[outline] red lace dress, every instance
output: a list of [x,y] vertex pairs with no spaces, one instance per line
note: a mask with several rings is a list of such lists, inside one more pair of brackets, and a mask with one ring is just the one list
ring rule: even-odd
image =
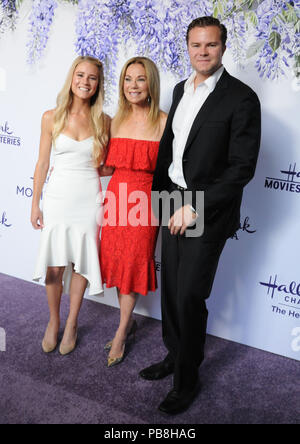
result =
[[108,186],[104,203],[104,216],[100,247],[100,257],[102,278],[107,287],[117,287],[123,295],[135,292],[144,295],[157,288],[154,255],[158,231],[158,226],[153,223],[154,219],[151,209],[151,187],[158,154],[159,142],[139,140],[126,138],[112,138],[109,145],[106,166],[111,166],[115,168],[114,172]]

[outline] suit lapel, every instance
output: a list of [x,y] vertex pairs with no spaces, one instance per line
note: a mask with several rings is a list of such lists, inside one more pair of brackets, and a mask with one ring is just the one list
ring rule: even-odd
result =
[[171,107],[169,112],[167,121],[166,125],[160,144],[159,152],[161,156],[166,157],[172,158],[172,141],[174,137],[172,126],[173,119],[175,112],[182,97],[184,93],[184,81],[183,84],[178,87],[174,95]]
[[190,132],[187,141],[184,152],[189,148],[193,141],[196,136],[199,129],[203,124],[209,117],[212,111],[217,105],[220,100],[226,92],[228,85],[228,81],[229,75],[225,69],[214,90],[208,97],[199,111],[194,121]]
[[180,87],[178,91],[174,97],[174,99],[171,106],[168,117],[168,125],[166,129],[168,130],[172,128],[172,124],[175,112],[182,97],[184,93],[184,82]]

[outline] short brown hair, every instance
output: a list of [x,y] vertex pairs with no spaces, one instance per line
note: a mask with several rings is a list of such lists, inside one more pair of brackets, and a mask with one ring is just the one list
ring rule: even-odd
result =
[[216,18],[209,16],[205,16],[203,17],[199,17],[192,21],[188,27],[187,31],[186,40],[188,44],[189,38],[189,34],[192,29],[196,27],[202,27],[215,26],[219,28],[221,33],[221,39],[223,47],[227,46],[226,45],[227,37],[227,30],[225,26]]

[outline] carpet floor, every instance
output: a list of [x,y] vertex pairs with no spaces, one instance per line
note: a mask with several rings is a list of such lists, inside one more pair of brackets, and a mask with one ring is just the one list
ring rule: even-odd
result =
[[[0,274],[0,327],[6,334],[6,349],[0,352],[0,424],[7,424],[296,424],[300,424],[299,362],[211,336],[207,338],[206,359],[200,369],[201,391],[189,410],[180,415],[169,417],[163,416],[156,408],[172,387],[172,376],[153,382],[142,380],[137,373],[145,367],[161,360],[166,353],[161,337],[161,325],[160,321],[137,315],[138,329],[135,343],[130,347],[123,363],[110,369],[106,367],[107,352],[103,350],[105,343],[112,338],[118,323],[119,311],[115,308],[87,300],[84,301],[80,315],[79,337],[77,349],[70,355],[63,357],[56,351],[48,356],[41,351],[41,342],[48,320],[48,310],[44,287]],[[63,296],[61,313],[62,319],[60,337],[62,337],[64,324],[68,310],[68,296]]]

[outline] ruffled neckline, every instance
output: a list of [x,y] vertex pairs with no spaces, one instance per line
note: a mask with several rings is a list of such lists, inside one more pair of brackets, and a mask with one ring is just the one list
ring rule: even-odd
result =
[[112,137],[110,140],[110,141],[115,140],[123,140],[136,142],[140,142],[151,143],[158,144],[161,142],[159,141],[155,141],[140,139],[129,138],[119,137]]
[[154,172],[156,164],[159,145],[159,141],[151,141],[127,138],[111,138],[109,144],[107,158],[105,164],[116,168],[125,168],[127,169]]

